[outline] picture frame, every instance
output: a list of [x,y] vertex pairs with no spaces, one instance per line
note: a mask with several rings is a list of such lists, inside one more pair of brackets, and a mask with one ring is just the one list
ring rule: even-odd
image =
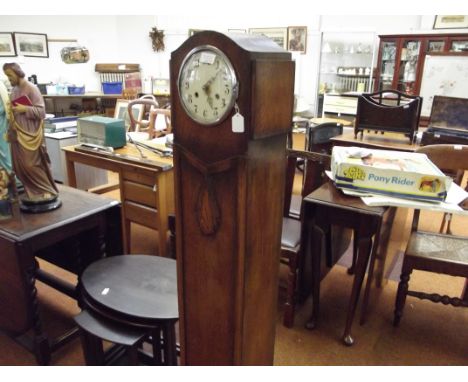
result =
[[17,55],[15,46],[14,42],[13,33],[7,32],[0,32],[0,57],[13,57]]
[[293,52],[298,52],[302,54],[306,54],[307,42],[307,26],[288,26],[288,39],[287,50]]
[[189,29],[188,32],[188,36],[190,37],[199,32],[204,31],[201,29]]
[[286,49],[287,47],[287,28],[286,27],[282,28],[249,28],[249,34],[256,35],[263,35],[268,38],[269,38],[278,44],[281,48]]
[[232,33],[245,34],[247,33],[246,29],[228,29],[228,33]]
[[47,34],[34,33],[22,32],[14,32],[14,38],[17,55],[21,55],[27,57],[37,57],[48,58],[49,56],[48,43]]
[[[125,123],[126,130],[128,131],[130,124],[130,118],[128,112],[128,106],[131,100],[121,99],[117,99],[115,108],[114,113],[114,118],[123,119]],[[143,119],[144,111],[144,104],[137,104],[132,106],[132,110],[133,116],[135,120],[140,121]]]
[[464,28],[468,28],[468,15],[436,15],[434,22],[433,29],[449,29]]

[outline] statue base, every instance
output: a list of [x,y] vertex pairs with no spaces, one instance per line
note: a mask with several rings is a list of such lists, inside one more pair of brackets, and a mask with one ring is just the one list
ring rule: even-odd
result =
[[42,201],[33,201],[22,199],[20,199],[20,208],[22,212],[29,213],[40,213],[50,211],[59,208],[62,204],[58,196],[54,198]]

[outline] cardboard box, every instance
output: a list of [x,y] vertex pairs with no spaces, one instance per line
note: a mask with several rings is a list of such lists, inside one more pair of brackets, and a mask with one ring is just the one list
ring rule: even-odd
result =
[[331,168],[337,187],[350,189],[363,192],[381,194],[399,197],[429,201],[445,201],[446,194],[452,180],[444,175],[428,158],[426,154],[381,150],[371,150],[355,147],[346,147],[334,146],[332,153],[332,159]]

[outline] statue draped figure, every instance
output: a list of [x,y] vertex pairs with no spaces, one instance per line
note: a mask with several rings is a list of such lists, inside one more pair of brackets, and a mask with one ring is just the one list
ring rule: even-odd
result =
[[[43,98],[37,87],[25,79],[25,74],[17,63],[7,63],[3,65],[4,72],[13,86],[10,97],[12,102],[9,115],[9,122],[8,139],[10,143],[13,170],[23,185],[25,194],[21,198],[21,209],[30,212],[42,212],[59,207],[61,203],[58,199],[58,190],[50,171],[50,160],[46,151],[43,127],[43,121],[45,117],[45,106]],[[13,101],[21,97],[27,102],[17,103]]]

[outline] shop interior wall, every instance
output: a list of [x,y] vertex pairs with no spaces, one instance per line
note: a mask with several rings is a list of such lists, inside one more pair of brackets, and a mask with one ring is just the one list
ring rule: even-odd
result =
[[[255,15],[247,15],[241,18],[228,15],[216,18],[209,16],[160,15],[76,16],[72,15],[60,16],[0,16],[0,23],[3,32],[21,32],[46,33],[50,39],[76,39],[80,45],[87,47],[90,53],[90,61],[82,64],[64,64],[60,58],[60,50],[70,43],[62,42],[49,42],[49,58],[15,57],[0,57],[0,64],[17,61],[23,67],[27,75],[36,74],[40,83],[55,82],[68,82],[78,86],[85,85],[87,91],[101,91],[99,78],[94,69],[96,63],[137,63],[141,65],[143,77],[169,78],[169,54],[188,38],[188,29],[207,29],[225,32],[229,29],[243,29],[269,27],[308,26],[307,54],[293,54],[296,64],[295,93],[305,99],[314,108],[317,89],[317,80],[319,68],[321,32],[332,31],[365,31],[373,34],[431,32],[434,16],[321,16],[301,12],[297,16],[283,15],[279,11],[277,16],[269,15],[262,17]],[[149,36],[152,26],[165,31],[165,50],[161,52],[153,52]]]

